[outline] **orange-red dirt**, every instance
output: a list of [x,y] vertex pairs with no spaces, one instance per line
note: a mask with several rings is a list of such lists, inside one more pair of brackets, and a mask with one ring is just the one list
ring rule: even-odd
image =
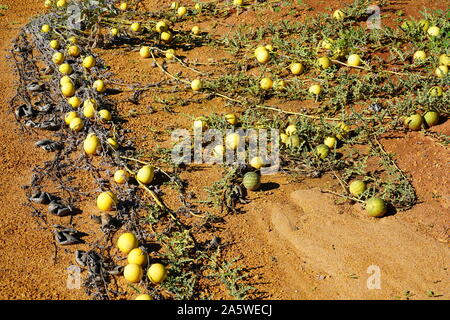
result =
[[[233,243],[226,253],[229,257],[242,256],[239,262],[250,275],[250,282],[261,294],[249,298],[290,299],[393,299],[406,298],[404,292],[409,291],[412,299],[429,299],[428,290],[441,296],[432,299],[450,299],[449,267],[450,167],[450,150],[420,132],[410,132],[381,140],[387,152],[393,152],[400,168],[410,174],[420,202],[413,208],[382,219],[368,219],[358,205],[335,205],[335,197],[319,191],[340,185],[330,176],[293,183],[284,174],[263,177],[263,182],[277,183],[280,187],[250,194],[251,204],[241,206],[243,214],[226,216],[218,234],[224,243]],[[9,7],[0,18],[1,33],[0,38],[0,65],[2,94],[0,98],[0,140],[3,144],[0,153],[2,172],[0,180],[0,196],[3,201],[0,212],[0,299],[88,299],[83,290],[67,289],[67,267],[74,264],[73,251],[78,247],[56,247],[51,230],[42,230],[37,221],[31,217],[29,208],[24,206],[25,194],[21,186],[29,182],[32,167],[50,159],[51,155],[33,146],[39,135],[20,130],[9,107],[9,101],[14,94],[16,76],[12,70],[12,61],[7,59],[12,40],[21,28],[33,15],[44,12],[43,1],[6,0],[1,3]],[[168,114],[161,110],[149,115],[148,108],[154,101],[151,95],[138,106],[125,102],[119,103],[120,116],[127,116],[135,110],[139,116],[127,118],[126,128],[132,129],[138,147],[149,150],[159,145],[169,146],[156,132],[172,128],[190,128],[192,117],[215,112],[224,113],[229,111],[219,99],[200,104],[183,107],[174,105],[175,114]],[[142,62],[137,52],[120,53],[112,51],[98,50],[120,79],[131,82],[159,80],[163,75],[148,62]],[[181,177],[189,180],[188,191],[194,191],[200,200],[206,198],[203,188],[220,178],[221,169],[210,166],[200,166],[199,170],[183,173]],[[275,21],[286,17],[286,9],[276,13],[260,13],[246,12],[239,17],[233,15],[216,26],[214,33],[224,33],[239,23],[264,24],[270,14]],[[402,9],[407,15],[418,16],[419,11],[425,8],[445,9],[445,1],[421,1],[392,1],[384,22],[391,25],[395,10]],[[93,190],[88,190],[91,200],[82,202],[83,216],[74,218],[81,230],[91,232],[90,241],[100,237],[96,226],[89,222],[88,214],[96,212]],[[304,0],[304,5],[315,9],[302,14],[314,14],[339,8],[343,1],[320,1]],[[379,266],[381,273],[381,289],[367,289],[368,269],[371,265]],[[201,48],[185,53],[188,58],[203,61],[218,54],[211,49]],[[437,132],[450,135],[450,120],[433,128]],[[92,187],[87,174],[81,173],[78,179],[83,186]],[[159,7],[159,2],[148,0],[143,2],[149,10]],[[67,219],[50,219],[51,223],[67,223]],[[219,298],[227,298],[226,293],[210,292]],[[127,97],[127,92],[113,97],[118,101]],[[177,204],[177,199],[164,199],[168,205]],[[211,25],[199,23],[203,30],[210,31]],[[123,290],[128,290],[124,282],[120,280]]]

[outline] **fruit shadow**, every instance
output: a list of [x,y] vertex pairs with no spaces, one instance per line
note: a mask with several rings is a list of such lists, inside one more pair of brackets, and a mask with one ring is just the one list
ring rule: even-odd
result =
[[159,252],[159,250],[163,247],[159,244],[154,242],[147,241],[141,244],[143,245],[141,245],[145,250],[148,253],[155,252]]
[[387,211],[385,215],[383,217],[393,216],[397,214],[398,210],[390,203],[388,203],[387,206]]
[[112,95],[116,95],[121,93],[124,91],[120,90],[111,88],[108,88],[105,93],[105,94],[109,96]]
[[260,187],[260,191],[270,191],[276,189],[278,189],[280,186],[280,184],[273,182],[265,182],[267,183],[262,183]]

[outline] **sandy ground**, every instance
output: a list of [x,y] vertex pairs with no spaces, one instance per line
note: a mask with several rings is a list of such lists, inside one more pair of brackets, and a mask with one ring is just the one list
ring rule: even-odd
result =
[[[225,242],[234,243],[230,255],[242,255],[241,263],[249,272],[254,286],[263,294],[257,297],[277,299],[386,299],[405,298],[404,291],[412,292],[411,298],[428,299],[427,290],[440,295],[439,299],[448,299],[450,294],[448,232],[450,208],[449,150],[419,132],[413,132],[382,141],[388,152],[396,152],[399,166],[412,175],[413,183],[421,202],[413,209],[378,220],[366,218],[357,204],[337,206],[331,196],[320,192],[318,186],[336,183],[327,176],[319,180],[307,180],[301,183],[291,183],[282,175],[264,177],[264,182],[277,182],[279,188],[251,194],[252,204],[243,207],[244,214],[227,216],[220,235]],[[66,268],[73,263],[73,255],[61,248],[57,250],[50,230],[42,230],[23,204],[25,195],[21,186],[28,183],[31,175],[30,169],[51,156],[32,146],[37,139],[37,134],[20,131],[8,104],[14,93],[15,76],[12,72],[12,63],[7,58],[12,40],[22,26],[33,15],[44,11],[42,1],[7,1],[1,2],[9,7],[0,18],[0,24],[3,31],[0,36],[0,62],[2,94],[0,99],[0,140],[4,144],[0,151],[3,173],[0,180],[0,195],[6,204],[0,211],[0,299],[84,299],[88,297],[80,290],[71,290],[66,287],[67,273]],[[155,114],[131,119],[126,126],[139,134],[143,123],[162,129],[168,120],[174,126],[189,126],[189,120],[159,112]],[[112,70],[123,80],[136,79],[152,69],[148,66],[127,66],[113,53],[105,53],[104,59],[112,64]],[[407,15],[415,15],[423,6],[443,8],[441,1],[415,1],[415,6],[410,5],[411,1],[396,1],[390,8],[404,10]],[[219,171],[210,168],[204,171],[185,174],[192,180],[190,188],[201,195],[204,184],[197,177],[202,176],[207,181],[217,180]],[[206,106],[192,106],[182,109],[183,113],[197,115],[220,110],[220,105],[212,103]],[[319,10],[338,7],[338,1],[303,1]],[[432,129],[450,135],[450,120]],[[245,14],[241,21],[262,23],[265,18]],[[132,108],[146,108],[145,104],[137,107],[124,103],[119,106],[125,115]],[[187,58],[203,57],[214,52],[194,52]],[[137,143],[144,148],[153,144],[154,140],[143,139]],[[144,1],[149,8],[155,7],[155,1]],[[236,17],[230,17],[227,23],[236,23]],[[134,53],[130,53],[128,58],[137,60]],[[86,204],[84,208],[89,209],[93,206]]]

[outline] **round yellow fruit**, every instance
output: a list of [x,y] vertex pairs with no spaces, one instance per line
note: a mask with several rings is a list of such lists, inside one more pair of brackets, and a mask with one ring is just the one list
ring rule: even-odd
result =
[[317,65],[322,69],[326,69],[330,67],[331,65],[331,60],[327,57],[321,57],[317,59]]
[[233,4],[236,6],[242,6],[244,2],[243,0],[233,0]]
[[119,29],[114,27],[115,28],[111,28],[110,33],[113,37],[117,36],[119,33]]
[[70,75],[73,71],[73,70],[70,64],[66,63],[64,63],[59,66],[59,72],[66,75]]
[[175,56],[175,50],[173,49],[168,49],[167,51],[166,49],[165,57],[170,60],[174,58]]
[[44,7],[47,8],[51,8],[53,4],[52,0],[45,0],[44,3]]
[[353,180],[349,185],[349,190],[352,195],[357,197],[364,193],[367,188],[366,185],[366,183],[360,180]]
[[[95,155],[100,147],[100,141],[98,137],[94,134],[92,133],[88,135],[84,141],[83,146],[83,148],[86,154],[91,155]],[[98,205],[98,200],[97,203]]]
[[62,7],[66,7],[68,4],[66,0],[58,0],[56,4],[56,6],[62,8]]
[[422,61],[426,59],[427,57],[427,56],[425,52],[426,51],[420,50],[418,51],[416,51],[413,56],[413,60],[416,62],[417,61]]
[[160,21],[156,23],[155,30],[160,33],[167,31],[169,28],[166,22],[164,21]]
[[78,42],[78,41],[77,37],[73,36],[72,36],[70,37],[69,37],[68,41],[73,44],[77,44]]
[[270,90],[273,86],[273,82],[271,78],[267,77],[266,77],[260,80],[260,88],[264,90]]
[[162,41],[167,42],[168,42],[172,41],[173,37],[173,36],[172,32],[168,31],[163,31],[165,32],[162,32],[160,37]]
[[61,91],[63,95],[67,97],[71,97],[75,95],[75,88],[73,84],[69,82],[62,84],[61,87]]
[[77,117],[77,113],[73,111],[72,111],[65,113],[64,120],[67,125],[69,125],[71,121],[71,120]]
[[284,133],[280,133],[280,141],[284,144],[286,144],[289,136],[288,135]]
[[123,11],[127,10],[128,6],[129,5],[125,2],[122,2],[121,4],[120,2],[119,9]]
[[144,184],[148,184],[152,182],[154,177],[154,167],[149,165],[146,165],[144,166],[138,170],[136,177],[136,179],[140,182]]
[[310,86],[310,87],[308,91],[311,94],[316,95],[320,95],[321,91],[322,93],[322,87],[318,84],[317,84]]
[[77,98],[79,97],[74,96],[68,99],[68,103],[74,108],[78,108],[81,104],[82,103],[81,99]]
[[258,62],[265,64],[266,63],[270,60],[270,54],[268,50],[264,47],[259,47],[255,53],[256,58]]
[[326,38],[321,41],[321,47],[328,50],[332,48],[334,41],[334,40],[330,38]]
[[192,27],[191,31],[194,35],[198,35],[202,32],[201,31],[200,27],[196,26],[194,26],[195,27]]
[[116,206],[118,202],[117,198],[114,193],[110,192],[112,191],[106,191],[108,192],[103,192],[99,194],[96,201],[98,209],[102,211],[109,211],[113,210],[114,206]]
[[96,64],[95,58],[92,56],[87,56],[83,59],[82,63],[83,67],[89,69],[95,66]]
[[203,86],[202,83],[200,79],[195,79],[191,82],[191,86],[192,90],[196,91],[200,91],[201,90]]
[[74,84],[72,79],[69,76],[65,75],[63,76],[62,76],[60,80],[60,84],[61,86],[65,83],[69,83],[73,85]]
[[315,150],[316,154],[320,159],[324,159],[329,155],[330,149],[327,145],[323,144],[319,145],[318,145]]
[[135,235],[132,233],[126,232],[128,233],[123,233],[118,239],[116,244],[118,248],[122,253],[127,254],[133,249],[138,247],[138,241]]
[[114,181],[118,184],[123,184],[127,182],[129,178],[129,175],[127,171],[125,170],[119,169],[121,170],[117,170],[114,175]]
[[94,81],[93,86],[93,87],[96,91],[100,93],[104,93],[106,90],[106,86],[104,81],[99,79],[99,80]]
[[408,128],[412,130],[417,131],[421,129],[423,123],[423,119],[421,115],[419,114],[415,114],[410,116],[405,119],[404,123]]
[[158,284],[165,280],[167,276],[167,271],[164,265],[163,265],[159,263],[155,263],[150,266],[147,272],[148,279],[153,283]]
[[237,133],[231,133],[227,135],[225,139],[225,144],[228,149],[235,150],[238,148],[240,141],[240,135]]
[[70,56],[77,57],[79,56],[81,52],[78,46],[74,45],[73,45],[68,48],[68,53]]
[[268,49],[264,47],[266,46],[260,45],[254,50],[254,55],[256,56],[258,52],[262,50],[263,51]]
[[365,208],[369,216],[374,217],[382,217],[387,211],[387,206],[385,202],[381,199],[376,197],[371,197],[373,198],[368,199],[365,204],[366,204]]
[[184,16],[187,12],[187,11],[186,7],[179,7],[177,10],[177,15],[181,17]]
[[339,10],[334,11],[333,16],[333,18],[339,21],[340,21],[344,20],[345,16],[345,14],[342,10],[338,9]]
[[428,93],[430,96],[439,97],[443,95],[443,88],[440,86],[435,86],[429,89]]
[[347,64],[351,66],[360,66],[362,62],[361,57],[357,54],[353,54],[348,57]]
[[437,111],[427,111],[424,115],[424,120],[427,125],[431,127],[432,126],[436,125],[439,123],[440,115]]
[[295,134],[287,137],[286,142],[286,146],[292,149],[300,146],[302,142],[297,134]]
[[41,32],[46,33],[50,32],[52,30],[50,26],[46,24],[41,27]]
[[55,64],[59,65],[63,63],[65,59],[64,54],[60,52],[55,52],[52,56],[52,60]]
[[142,295],[138,295],[135,299],[136,300],[153,300],[153,299],[150,295],[146,294],[140,294]]
[[92,103],[87,103],[85,102],[83,106],[83,115],[87,118],[89,119],[94,117],[96,112],[96,105]]
[[132,23],[130,27],[130,29],[134,32],[139,32],[141,30],[141,26],[140,23],[134,22],[136,23]]
[[150,47],[148,46],[144,46],[140,49],[139,53],[142,58],[147,58],[151,56]]
[[262,167],[263,167],[265,163],[264,162],[263,158],[259,156],[255,156],[257,157],[253,157],[250,161],[250,166],[258,170]]
[[77,117],[76,117],[72,119],[71,120],[69,124],[70,129],[76,132],[81,131],[84,126],[84,122],[81,118]]
[[235,114],[231,113],[230,114],[226,114],[225,116],[225,120],[232,125],[236,125],[238,121],[238,117]]
[[83,102],[83,108],[94,108],[92,109],[96,110],[98,105],[97,104],[96,100],[94,99],[88,99]]
[[128,253],[127,260],[129,264],[136,264],[141,266],[145,265],[148,261],[148,254],[141,249],[139,248],[134,248]]
[[50,45],[51,48],[55,49],[59,49],[60,47],[60,43],[56,40],[51,40],[49,45]]
[[202,4],[200,3],[196,3],[194,7],[197,11],[201,11],[202,9]]
[[101,120],[106,121],[110,121],[112,118],[112,116],[109,110],[105,109],[103,109],[99,111],[98,114]]
[[350,129],[348,125],[343,122],[340,122],[337,126],[340,130],[338,131],[340,131],[336,136],[337,139],[342,140],[347,136],[350,131]]
[[285,129],[285,133],[289,136],[292,135],[297,134],[298,131],[296,125],[290,124],[292,125],[287,125],[289,126]]
[[326,137],[324,140],[324,144],[328,146],[330,149],[334,149],[337,145],[337,139],[334,137]]
[[435,75],[439,78],[444,78],[448,73],[448,67],[445,65],[439,65],[435,70]]
[[290,66],[290,70],[293,75],[297,75],[301,74],[304,70],[304,66],[300,63],[292,63]]
[[430,36],[435,37],[439,36],[440,32],[440,28],[436,26],[431,26],[433,27],[428,28],[427,32]]
[[108,137],[107,142],[114,150],[117,150],[119,147],[119,145],[116,139],[114,138],[109,138]]
[[137,283],[142,280],[143,275],[143,271],[142,267],[136,264],[129,264],[124,268],[123,272],[124,278],[129,282],[133,283]]
[[440,54],[439,61],[439,65],[450,66],[450,56],[446,54],[442,54],[441,56]]

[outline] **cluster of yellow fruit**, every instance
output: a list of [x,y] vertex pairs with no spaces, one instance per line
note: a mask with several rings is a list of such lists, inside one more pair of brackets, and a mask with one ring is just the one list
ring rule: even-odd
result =
[[45,0],[44,3],[45,8],[50,8],[56,5],[57,8],[64,8],[68,6],[68,1],[66,0],[57,0],[56,3],[52,0]]
[[[83,102],[80,98],[76,96],[75,82],[70,76],[73,72],[73,68],[69,63],[65,63],[66,56],[61,51],[55,51],[52,56],[52,61],[58,66],[58,70],[62,75],[60,82],[61,93],[68,98],[67,103],[74,108],[82,107],[82,115],[87,119],[91,119],[97,117],[102,121],[110,121],[112,118],[111,112],[106,109],[102,109],[97,112],[98,104],[95,99],[88,99]],[[71,130],[76,132],[80,131],[84,128],[85,122],[76,111],[69,111],[64,116],[64,120]],[[83,148],[86,154],[91,155],[98,154],[101,146],[100,139],[93,133],[89,133],[83,143]],[[82,53],[78,45],[78,41],[76,37],[70,37],[68,40],[70,44],[67,49],[67,56],[74,58],[79,58]],[[89,55],[83,58],[81,62],[82,66],[87,70],[91,69],[96,65],[96,61],[93,56]],[[95,80],[92,87],[98,92],[102,93],[106,91],[106,86],[103,80]],[[115,138],[108,138],[107,142],[114,150],[118,150],[118,144]],[[58,40],[52,39],[49,44],[52,49],[58,50],[61,46]],[[42,25],[41,32],[49,32],[53,29],[48,25]]]
[[407,117],[404,120],[404,125],[408,128],[412,130],[417,131],[421,129],[424,124],[425,124],[429,127],[433,126],[438,124],[440,119],[440,114],[436,111],[431,110],[426,112],[425,112],[423,116],[422,115],[417,113]]
[[[101,121],[110,121],[112,118],[110,111],[106,109],[102,109],[96,113],[97,108],[97,104],[96,100],[92,99],[88,99],[83,102],[83,108],[82,113],[84,117],[88,119],[93,118],[97,115]],[[101,146],[100,140],[94,133],[90,133],[86,138],[83,143],[83,149],[87,155],[93,155],[98,154]],[[84,128],[84,120],[80,117],[76,111],[68,111],[64,116],[64,120],[71,130],[78,132]],[[71,106],[75,108],[81,106],[81,100],[77,97],[73,95],[68,101]],[[108,138],[107,143],[115,150],[117,150],[119,146],[115,138]],[[61,81],[72,81],[66,76],[62,78]]]
[[[144,268],[149,262],[149,256],[145,251],[138,247],[138,240],[134,234],[128,232],[122,234],[118,239],[116,245],[121,252],[127,255],[127,264],[124,268],[123,275],[126,280],[131,283],[137,283],[142,280],[144,273]],[[167,271],[165,266],[160,263],[154,263],[149,265],[147,271],[147,276],[150,281],[155,284],[159,284],[165,280],[167,276]],[[152,300],[151,296],[146,294],[137,296],[136,300]]]
[[[241,137],[238,133],[234,132],[226,135],[225,140],[225,145],[221,144],[214,147],[212,151],[213,151],[213,156],[218,160],[223,158],[227,149],[232,150],[236,150],[239,146],[241,141]],[[256,156],[251,158],[249,162],[250,166],[258,170],[262,168],[266,163],[261,156]],[[203,117],[199,117],[194,120],[193,126],[194,130],[198,129],[203,131],[207,129],[208,125],[206,119]],[[229,113],[224,115],[224,120],[233,126],[235,126],[238,124],[238,116],[233,113]]]
[[[365,203],[365,209],[370,217],[376,217],[378,218],[383,216],[387,213],[388,207],[386,203],[383,199],[376,197],[370,197]],[[361,180],[352,180],[349,185],[349,190],[350,194],[356,197],[360,197],[367,189],[367,186],[365,182]]]
[[[338,143],[338,139],[342,141],[350,132],[350,128],[344,123],[342,122],[337,125],[337,130],[340,132],[334,136],[328,136],[324,138],[323,144],[316,146],[315,150],[315,154],[321,159],[325,159],[329,155],[330,151],[337,147]],[[280,134],[280,141],[289,148],[295,148],[301,146],[301,140],[298,134],[298,130],[295,124],[289,124],[285,130],[285,132]]]
[[[443,78],[447,76],[448,72],[448,68],[450,65],[450,57],[446,54],[441,54],[438,59],[438,65],[434,70],[434,74],[439,78]],[[428,57],[428,56],[425,51],[421,50],[419,50],[414,53],[413,57],[413,61],[416,62],[420,62],[425,61]]]
[[[165,43],[169,43],[174,39],[173,30],[170,29],[171,22],[167,20],[161,20],[156,23],[154,30],[160,34],[160,40]],[[181,17],[185,16],[188,12],[187,8],[183,6],[179,6],[179,3],[175,2],[171,4],[171,8],[177,10],[177,16]],[[130,29],[132,32],[137,33],[141,32],[142,28],[140,23],[135,22],[131,24]],[[191,33],[195,35],[201,35],[201,28],[198,26],[192,26]],[[116,36],[119,31],[117,28],[111,28],[111,35]],[[145,52],[149,49],[141,49],[141,56],[146,57],[151,56]],[[201,11],[201,4],[197,3],[195,6],[196,11]],[[166,57],[171,60],[170,55],[168,57],[166,52]],[[122,11],[127,9],[126,5],[123,10],[121,6]]]
[[[180,2],[172,2],[170,7],[172,10],[176,10],[178,16],[182,16],[186,15],[187,11],[187,8],[183,6],[180,6]],[[200,12],[201,12],[202,8],[202,4],[200,3],[196,3],[194,7],[195,11]]]
[[[102,211],[110,211],[114,209],[118,202],[116,195],[110,191],[99,193],[96,201],[98,209]],[[149,165],[145,165],[139,169],[135,177],[138,182],[145,185],[149,184],[153,181],[154,175],[154,167]],[[130,176],[126,170],[120,169],[115,172],[113,179],[118,184],[123,184],[127,182]],[[100,143],[98,139],[95,135],[91,134],[86,138],[85,143],[85,151],[86,147],[95,148],[91,145],[99,144]],[[87,146],[86,146],[88,139],[91,139]],[[94,139],[97,141],[90,141]]]
[[[52,54],[52,60],[58,67],[59,72],[65,76],[70,76],[73,72],[73,67],[69,63],[65,62],[66,57],[63,52],[57,51]],[[67,97],[71,97],[75,95],[75,87],[73,81],[68,77],[63,81],[61,81],[61,91],[63,95]],[[81,53],[80,48],[76,45],[77,41],[78,41],[76,37],[72,37],[68,40],[73,44],[68,47],[67,52],[68,56],[75,58],[79,57]],[[83,58],[81,62],[82,66],[87,70],[93,68],[96,64],[95,58],[90,55]],[[93,87],[97,93],[104,93],[107,88],[105,83],[102,79],[98,79],[93,82],[92,88]],[[51,48],[56,50],[60,48],[60,43],[56,40],[51,40],[49,44]],[[51,32],[51,27],[47,25],[43,25],[41,29],[44,32]]]
[[[286,84],[284,80],[279,79],[274,82],[270,77],[265,77],[260,80],[260,89],[267,90],[274,89],[280,91],[286,90]],[[263,46],[259,46],[254,50],[254,55],[259,63],[264,64],[269,62],[271,53],[275,49],[270,45]],[[319,69],[323,70],[332,67],[332,60],[326,56],[317,58],[316,65]],[[300,62],[292,62],[289,67],[290,72],[294,75],[299,75],[303,73],[305,69],[304,65]],[[348,56],[347,65],[354,67],[359,67],[362,63],[362,58],[357,54],[352,54]],[[308,92],[312,95],[319,96],[322,92],[322,86],[319,84],[314,84],[309,87]],[[323,47],[330,49],[333,41],[332,39],[328,38],[321,42]]]

